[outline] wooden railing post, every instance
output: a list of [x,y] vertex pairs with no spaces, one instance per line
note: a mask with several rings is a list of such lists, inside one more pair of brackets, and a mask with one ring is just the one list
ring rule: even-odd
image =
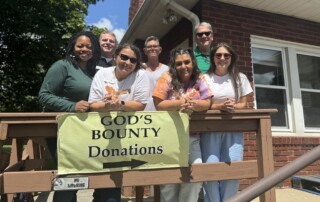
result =
[[[89,177],[89,189],[113,187],[117,186],[137,186],[136,193],[137,200],[143,201],[143,190],[138,186],[155,185],[155,196],[159,195],[159,185],[163,184],[193,182],[211,181],[232,179],[263,178],[270,174],[273,170],[273,162],[272,143],[270,114],[277,111],[268,109],[269,110],[239,110],[232,113],[221,112],[212,110],[205,112],[194,113],[191,118],[190,123],[190,132],[221,132],[226,131],[231,132],[235,131],[242,132],[256,132],[257,136],[257,142],[258,160],[224,163],[214,163],[194,164],[190,167],[184,168],[157,169],[151,170],[131,170],[123,172],[113,173],[113,176],[122,176],[119,182],[117,178],[110,180],[110,173],[98,173],[83,175]],[[10,159],[10,164],[18,163],[16,167],[11,165],[11,170],[0,174],[0,194],[23,192],[51,191],[53,179],[57,177],[57,171],[32,171],[10,172],[14,169],[18,169],[19,165],[23,165],[33,169],[40,169],[43,164],[44,156],[38,152],[43,150],[46,144],[43,144],[46,138],[56,137],[57,129],[56,116],[61,113],[0,113],[0,146],[11,141],[14,152]],[[36,140],[37,143],[29,142],[28,147],[31,159],[27,161],[21,160],[23,144],[27,142],[26,140]],[[268,202],[275,202],[275,192],[272,188],[260,197],[261,201]],[[37,168],[30,166],[31,164],[40,167]],[[0,153],[0,159],[3,158],[1,151]],[[154,201],[159,200],[156,196]],[[38,147],[32,150],[34,146]]]

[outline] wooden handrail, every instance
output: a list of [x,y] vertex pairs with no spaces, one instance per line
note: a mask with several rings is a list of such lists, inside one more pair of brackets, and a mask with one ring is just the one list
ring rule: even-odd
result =
[[[228,163],[217,163],[195,164],[188,168],[163,169],[149,170],[132,170],[120,172],[84,175],[90,178],[90,183],[89,188],[97,188],[121,186],[136,186],[174,183],[197,182],[211,180],[254,178],[254,177],[263,178],[273,171],[272,139],[271,134],[271,114],[278,111],[274,109],[263,109],[255,110],[250,109],[246,110],[238,110],[233,113],[222,112],[216,110],[212,110],[192,114],[190,121],[190,132],[235,131],[252,131],[257,133],[257,151],[258,157],[257,161],[247,161]],[[0,143],[3,144],[8,141],[15,142],[15,146],[16,150],[11,152],[10,162],[13,170],[14,166],[13,162],[24,165],[32,163],[32,159],[25,161],[19,158],[23,143],[21,140],[43,139],[56,136],[57,131],[56,116],[63,113],[0,113]],[[30,171],[6,172],[0,173],[0,192],[3,194],[21,192],[48,191],[52,190],[52,181],[57,176],[55,171]],[[260,196],[265,201],[271,202],[275,201],[275,191],[272,189]],[[2,150],[0,153],[0,161],[2,158]],[[39,160],[44,157],[39,156]],[[21,182],[22,186],[18,186]]]

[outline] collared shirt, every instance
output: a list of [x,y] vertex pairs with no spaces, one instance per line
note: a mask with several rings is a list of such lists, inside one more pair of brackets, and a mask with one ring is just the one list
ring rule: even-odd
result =
[[97,67],[96,65],[96,70],[98,71],[99,69],[113,66],[113,58],[109,58],[101,57],[99,60]]
[[197,61],[198,67],[203,74],[207,72],[209,70],[210,66],[210,54],[202,54],[199,50],[198,45],[195,50],[194,48],[194,54]]

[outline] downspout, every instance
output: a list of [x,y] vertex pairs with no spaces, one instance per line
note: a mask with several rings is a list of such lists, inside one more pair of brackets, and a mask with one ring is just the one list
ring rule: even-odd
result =
[[[190,21],[191,21],[192,25],[192,29],[194,29],[196,25],[199,25],[200,23],[200,21],[197,15],[178,4],[174,1],[170,0],[161,0],[161,3],[175,12],[184,17]],[[193,48],[197,47],[196,46],[195,39],[195,35],[194,30],[192,30],[193,36],[192,41],[193,39]]]

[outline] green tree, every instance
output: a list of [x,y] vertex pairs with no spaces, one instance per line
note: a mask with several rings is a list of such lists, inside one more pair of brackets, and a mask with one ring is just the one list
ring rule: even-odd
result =
[[100,28],[92,25],[88,25],[90,26],[87,26],[87,29],[97,36],[99,38],[101,33],[108,30],[107,28]]
[[98,0],[49,0],[45,1],[37,0],[2,0],[0,6],[0,102],[0,111],[5,112],[14,112],[39,111],[41,110],[37,100],[37,95],[45,73],[54,61],[64,57],[65,49],[68,38],[74,33],[87,29],[84,20],[89,4],[95,4]]

